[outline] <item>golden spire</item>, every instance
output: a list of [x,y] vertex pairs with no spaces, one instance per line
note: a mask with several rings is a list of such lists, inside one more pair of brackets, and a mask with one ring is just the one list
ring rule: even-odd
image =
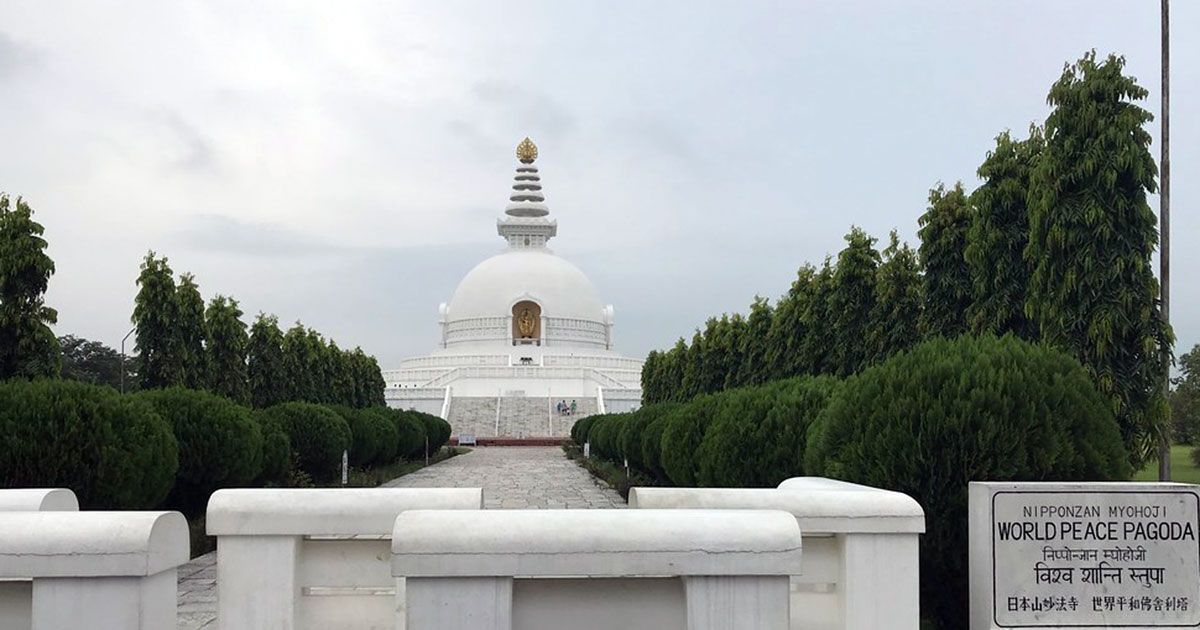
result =
[[527,136],[518,146],[516,150],[516,154],[518,158],[522,163],[529,164],[533,163],[538,156],[538,151],[536,146]]

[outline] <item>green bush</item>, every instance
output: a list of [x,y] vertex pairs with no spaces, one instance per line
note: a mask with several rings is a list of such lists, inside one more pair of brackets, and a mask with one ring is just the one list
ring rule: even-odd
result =
[[621,462],[618,442],[619,432],[625,422],[628,418],[628,414],[602,414],[594,421],[589,429],[588,440],[591,444],[590,451],[592,455],[616,462]]
[[695,454],[702,442],[708,426],[729,394],[724,392],[699,396],[669,413],[662,433],[660,464],[670,481],[677,486],[696,486],[697,464]]
[[915,498],[926,511],[926,532],[921,541],[922,610],[934,618],[939,629],[967,627],[967,484],[971,481],[1126,480],[1131,471],[1118,427],[1106,398],[1096,392],[1086,371],[1068,355],[1010,337],[961,337],[954,340],[936,339],[921,344],[851,378],[833,394],[819,422],[810,431],[806,462],[807,472],[904,492]]
[[64,487],[73,490],[84,509],[152,509],[160,506],[173,485],[178,465],[178,447],[170,425],[146,402],[121,395],[111,388],[70,381],[12,381],[0,383],[0,467],[0,487]]
[[372,465],[381,466],[392,463],[397,457],[397,453],[399,442],[399,432],[387,408],[383,407],[370,407],[358,411],[360,415],[366,416],[369,422],[374,424],[374,431],[378,441],[378,448],[372,461]]
[[260,409],[253,412],[253,418],[259,426],[263,437],[263,443],[261,460],[262,464],[261,471],[256,480],[256,485],[267,485],[274,486],[285,485],[286,480],[291,476],[293,459],[290,439],[282,424]]
[[213,491],[223,487],[247,485],[262,472],[263,436],[249,409],[209,392],[179,388],[139,392],[133,396],[150,404],[171,426],[178,445],[178,470],[174,486],[167,499],[167,505],[192,517],[202,514]]
[[647,424],[642,433],[642,467],[644,472],[653,478],[660,484],[667,484],[669,479],[661,465],[662,437],[669,418],[681,405],[677,403],[658,403],[657,407],[662,409],[661,414]]
[[[448,422],[437,416],[419,411],[409,411],[423,423],[428,441],[428,452],[431,454],[435,453],[443,446],[448,443],[451,433],[451,428]],[[422,445],[422,454],[424,451],[424,445]]]
[[665,415],[676,407],[677,403],[659,403],[642,407],[634,412],[619,436],[621,456],[627,460],[631,468],[652,475],[652,471],[648,467],[644,455],[643,445],[646,432],[652,423]]
[[726,401],[710,425],[696,454],[697,484],[703,486],[748,487],[775,487],[784,479],[805,474],[803,459],[809,427],[815,422],[839,382],[832,375],[785,380],[758,387],[730,390]]
[[345,420],[335,412],[321,405],[301,402],[288,402],[268,408],[263,413],[268,422],[276,422],[287,433],[291,447],[301,469],[317,481],[326,481],[336,478],[340,473],[342,452],[349,450],[352,444],[351,430]]
[[582,448],[583,444],[588,441],[589,432],[592,425],[601,415],[592,415],[578,420],[573,425],[571,429],[571,437],[574,442]]
[[387,412],[392,419],[398,433],[397,450],[398,456],[407,459],[423,458],[426,435],[425,424],[412,412],[395,409],[388,409]]

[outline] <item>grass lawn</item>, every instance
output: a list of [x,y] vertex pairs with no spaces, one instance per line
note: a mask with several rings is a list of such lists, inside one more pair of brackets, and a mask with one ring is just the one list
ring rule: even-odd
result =
[[[1171,473],[1172,481],[1189,483],[1200,484],[1200,469],[1193,462],[1191,458],[1191,452],[1196,447],[1184,445],[1174,445],[1171,449]],[[1145,469],[1134,475],[1134,481],[1157,481],[1158,477],[1157,459],[1148,463]]]

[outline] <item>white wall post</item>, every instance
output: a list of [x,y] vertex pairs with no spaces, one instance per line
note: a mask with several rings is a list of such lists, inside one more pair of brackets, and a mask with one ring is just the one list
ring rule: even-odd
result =
[[85,628],[99,630],[156,630],[174,627],[176,621],[177,567],[189,559],[189,532],[183,516],[176,512],[4,512],[0,514],[0,578],[32,578],[31,615],[33,628]]
[[[0,489],[0,512],[15,511],[78,511],[78,500],[72,490],[61,488]],[[28,579],[14,579],[0,579],[0,620],[4,620],[4,628],[15,630],[29,630],[32,626],[32,581]]]
[[789,627],[789,579],[785,576],[690,576],[684,578],[686,593],[688,630],[723,630],[735,628],[739,630],[765,630]]

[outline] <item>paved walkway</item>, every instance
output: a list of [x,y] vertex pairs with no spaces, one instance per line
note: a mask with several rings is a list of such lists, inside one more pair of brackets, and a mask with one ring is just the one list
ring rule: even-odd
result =
[[[387,487],[483,487],[485,509],[532,508],[624,508],[626,504],[615,491],[601,485],[585,470],[567,458],[559,447],[482,447],[383,484]],[[217,598],[216,581],[216,552],[193,559],[179,569],[177,628],[181,630],[215,630]]]

